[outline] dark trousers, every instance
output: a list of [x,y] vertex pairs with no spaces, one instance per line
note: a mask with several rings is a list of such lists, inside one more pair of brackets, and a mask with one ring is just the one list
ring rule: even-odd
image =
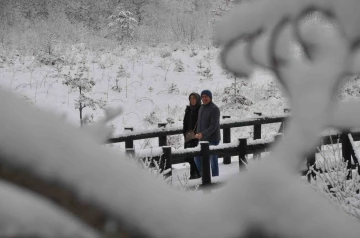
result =
[[[188,157],[184,160],[190,164],[190,176],[193,177],[197,175],[200,175],[200,173],[196,165],[193,157]],[[184,148],[192,148],[197,146],[198,144],[198,140],[193,140],[186,143],[184,144]]]
[[190,176],[194,176],[200,174],[196,165],[193,157],[189,157],[185,158],[186,159],[184,160],[190,164]]
[[[210,160],[212,176],[215,177],[215,176],[219,176],[218,157],[218,155],[213,154],[211,155],[210,156]],[[195,156],[195,162],[200,173],[202,176],[202,171],[201,156],[197,156],[196,158]],[[218,145],[220,141],[209,141],[209,145]]]

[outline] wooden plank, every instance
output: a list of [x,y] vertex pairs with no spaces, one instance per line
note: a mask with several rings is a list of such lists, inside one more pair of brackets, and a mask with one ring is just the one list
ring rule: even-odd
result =
[[[119,137],[114,138],[110,138],[106,143],[116,143],[123,142],[127,140],[136,140],[152,138],[171,135],[182,134],[182,129],[178,128],[169,128],[165,129],[155,129],[142,132],[144,133],[131,132]],[[249,126],[258,125],[264,124],[279,123],[283,121],[289,117],[286,116],[279,116],[275,117],[265,117],[253,118],[245,121],[231,122],[224,122],[220,124],[220,129],[229,128]]]

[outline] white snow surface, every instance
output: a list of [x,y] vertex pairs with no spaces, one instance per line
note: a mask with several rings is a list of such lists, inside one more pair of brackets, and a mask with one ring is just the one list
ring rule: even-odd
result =
[[54,206],[51,202],[37,195],[30,192],[11,185],[3,181],[0,181],[0,192],[1,196],[0,211],[1,216],[0,217],[0,237],[14,237],[18,236],[27,237],[31,236],[52,238],[65,237],[94,238],[101,237],[97,233],[76,219],[70,214],[66,213],[64,210]]

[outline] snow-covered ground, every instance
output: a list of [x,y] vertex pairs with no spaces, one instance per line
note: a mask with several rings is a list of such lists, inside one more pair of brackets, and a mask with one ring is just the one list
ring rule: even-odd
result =
[[[216,49],[207,49],[199,50],[197,55],[191,57],[190,48],[174,49],[168,46],[163,48],[146,48],[142,47],[126,49],[118,49],[113,52],[104,52],[100,54],[94,54],[90,52],[83,52],[75,47],[71,52],[71,57],[64,53],[64,59],[70,61],[71,65],[67,64],[57,64],[48,66],[42,65],[34,58],[16,56],[10,57],[0,63],[0,85],[21,95],[30,102],[43,109],[49,110],[65,117],[68,122],[79,125],[79,112],[74,108],[74,103],[78,96],[79,92],[70,92],[67,86],[62,84],[67,73],[74,74],[78,69],[80,60],[85,57],[86,65],[89,69],[88,77],[93,79],[96,84],[91,92],[86,94],[93,98],[105,100],[108,106],[120,106],[124,107],[124,113],[112,122],[116,134],[122,133],[124,127],[133,127],[139,129],[158,126],[151,123],[172,121],[176,125],[181,125],[185,107],[188,103],[188,95],[192,92],[200,92],[204,89],[210,89],[214,95],[214,102],[220,106],[224,106],[223,100],[225,87],[230,86],[235,80],[227,76],[217,62],[218,53]],[[252,77],[252,81],[246,81],[246,86],[241,84],[241,79],[236,79],[241,94],[255,103],[251,106],[242,106],[236,110],[223,110],[222,114],[242,118],[258,111],[269,114],[281,113],[286,106],[282,99],[275,98],[280,92],[270,83],[273,79],[271,73],[259,69]],[[119,78],[119,85],[122,89],[121,93],[110,89],[114,85],[119,65],[123,65],[129,78]],[[95,122],[102,115],[102,111],[85,108],[83,113],[94,116]],[[205,78],[199,73],[207,68],[210,70],[211,77]],[[183,63],[183,73],[176,69],[179,60]],[[163,59],[165,53],[171,54]],[[203,68],[198,68],[200,61]]]
[[[188,187],[191,189],[194,189],[196,185],[201,185],[202,183],[201,178],[192,180],[188,180],[189,174],[189,163],[184,163],[180,164],[173,165],[173,169],[172,184],[174,187],[182,189]],[[239,162],[238,157],[234,156],[231,160],[231,164],[223,164],[223,158],[219,158],[219,177],[212,177],[211,180],[212,183],[219,183],[221,184],[232,179],[233,176],[237,176],[239,173]],[[249,160],[249,163],[256,163],[256,161]],[[251,157],[253,156],[248,156]]]

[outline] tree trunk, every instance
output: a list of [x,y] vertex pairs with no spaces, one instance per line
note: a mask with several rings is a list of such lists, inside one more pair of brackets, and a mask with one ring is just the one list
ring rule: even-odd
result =
[[82,113],[82,104],[80,103],[79,111],[80,115],[80,120],[81,128],[83,126]]
[[[80,122],[81,128],[83,125],[82,113],[83,105],[82,107],[82,103],[79,99],[79,108],[80,118]],[[80,97],[81,100],[82,90],[81,92],[81,87],[79,87]]]

